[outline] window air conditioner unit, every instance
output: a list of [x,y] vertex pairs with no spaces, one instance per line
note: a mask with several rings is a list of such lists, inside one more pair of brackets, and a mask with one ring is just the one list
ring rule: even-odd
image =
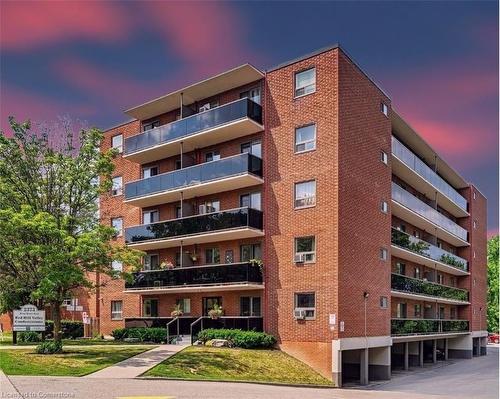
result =
[[305,258],[304,254],[296,254],[294,258],[294,262],[297,263],[304,263]]
[[199,112],[203,112],[206,111],[210,109],[210,103],[208,103],[200,107]]
[[294,318],[297,320],[304,320],[306,317],[306,310],[302,309],[295,309],[294,312]]

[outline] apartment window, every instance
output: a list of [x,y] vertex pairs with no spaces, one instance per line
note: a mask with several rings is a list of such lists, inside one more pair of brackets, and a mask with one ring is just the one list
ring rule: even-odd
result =
[[249,153],[260,158],[262,157],[262,144],[260,140],[255,140],[241,144],[241,153]]
[[143,224],[149,224],[154,223],[159,221],[159,211],[157,210],[150,210],[148,211],[143,211],[143,215],[142,213],[143,219]]
[[295,152],[297,153],[310,151],[316,149],[316,124],[310,124],[310,125],[299,127],[295,129]]
[[316,68],[310,68],[310,69],[295,73],[295,97],[300,97],[312,93],[316,91]]
[[158,299],[144,299],[143,302],[143,316],[146,317],[158,317]]
[[380,158],[381,162],[387,165],[388,163],[388,156],[386,152],[382,151],[380,153]]
[[143,269],[147,271],[158,270],[160,262],[159,261],[159,255],[157,254],[148,254],[143,257],[143,263],[144,268]]
[[180,252],[176,252],[175,255],[175,266],[180,267],[181,265],[181,254]]
[[398,230],[404,232],[406,232],[406,225],[402,223],[400,224],[395,228]]
[[114,196],[118,196],[123,194],[122,177],[123,176],[117,176],[112,178],[112,190],[111,194]]
[[219,264],[220,262],[220,253],[219,248],[209,248],[205,250],[205,260],[206,264]]
[[243,98],[248,98],[257,103],[257,104],[261,104],[261,91],[260,87],[256,87],[246,91],[240,93],[240,99]]
[[301,208],[313,206],[315,205],[316,195],[316,181],[314,180],[303,182],[295,183],[295,197],[294,202],[295,208]]
[[455,287],[457,286],[456,277],[452,276],[449,277],[450,284],[449,282],[450,286]]
[[261,297],[240,297],[240,316],[261,316]]
[[384,296],[381,296],[380,299],[380,308],[384,309],[388,308],[388,298]]
[[191,307],[190,298],[181,298],[176,300],[176,305],[179,306],[183,314],[187,314],[191,313]]
[[451,307],[450,310],[450,319],[456,319],[457,317],[457,311],[456,307]]
[[444,284],[444,276],[442,274],[438,273],[437,276],[437,283],[440,284]]
[[262,257],[261,245],[259,244],[246,244],[240,246],[240,261],[243,262],[248,262],[253,259],[261,259]]
[[420,267],[416,266],[418,267],[415,267],[414,272],[414,278],[420,279],[421,277],[421,271]]
[[182,216],[182,209],[180,205],[177,205],[175,208],[175,217],[177,218],[181,218]]
[[123,221],[121,217],[119,218],[111,218],[111,226],[115,229],[116,235],[117,236],[119,237],[123,235]]
[[386,201],[382,200],[381,203],[381,212],[386,213],[388,213],[388,203]]
[[153,166],[149,167],[144,167],[142,170],[143,179],[144,178],[149,178],[158,175],[159,171],[159,170],[158,166]]
[[178,160],[175,160],[175,164],[174,166],[175,170],[180,170],[182,168],[182,164],[180,159],[176,159]]
[[119,261],[113,260],[111,264],[112,270],[120,272],[124,271],[123,270],[123,263]]
[[301,237],[295,238],[295,252],[294,259],[296,263],[310,263],[315,262],[315,236],[310,236],[308,237]]
[[120,135],[116,135],[111,138],[111,144],[113,149],[117,149],[119,154],[123,152],[123,138],[122,134],[118,134]]
[[202,300],[202,311],[204,316],[208,315],[208,312],[212,309],[213,309],[215,305],[217,305],[222,308],[222,297],[203,297]]
[[415,318],[419,318],[422,317],[421,305],[419,304],[415,304],[414,307],[414,316]]
[[259,210],[261,210],[261,193],[259,192],[254,192],[256,193],[245,194],[240,196],[240,207],[247,207]]
[[315,319],[315,293],[294,293],[294,306],[295,304],[294,314],[300,316],[300,311],[304,311],[304,317],[302,318],[309,319]]
[[439,319],[445,319],[445,307],[441,307],[443,306],[439,307]]
[[234,262],[234,251],[232,250],[226,250],[225,252],[224,261],[226,264],[230,264]]
[[399,318],[406,318],[407,316],[407,304],[405,303],[398,303],[397,305],[396,314],[397,312],[396,317]]
[[405,275],[406,267],[405,263],[401,262],[397,262],[396,265],[396,273],[401,275]]
[[387,104],[386,104],[382,102],[381,101],[380,108],[381,112],[386,116],[388,116],[388,108]]
[[209,213],[218,212],[220,211],[220,201],[218,200],[215,200],[211,201],[207,201],[203,204],[199,204],[199,213],[201,214],[205,214]]
[[380,255],[379,255],[381,260],[386,261],[388,256],[388,253],[386,248],[381,248],[380,251]]
[[121,320],[122,318],[122,311],[123,305],[122,301],[111,301],[111,319],[114,320]]
[[158,120],[149,123],[143,124],[143,131],[145,131],[153,129],[160,126],[160,122]]
[[205,162],[209,162],[213,161],[220,160],[220,152],[218,151],[213,151],[205,153]]

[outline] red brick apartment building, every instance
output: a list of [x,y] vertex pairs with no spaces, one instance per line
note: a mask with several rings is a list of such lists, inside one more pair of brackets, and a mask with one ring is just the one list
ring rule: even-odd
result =
[[[447,358],[468,358],[486,353],[486,198],[447,164],[395,111],[390,99],[339,46],[333,46],[263,72],[246,64],[124,111],[134,120],[107,130],[102,149],[119,148],[112,192],[101,200],[102,222],[117,227],[117,241],[146,252],[143,271],[134,274],[133,282],[110,281],[88,300],[87,312],[100,319],[100,332],[106,335],[116,328],[127,326],[167,326],[172,335],[195,335],[201,328],[222,327],[263,330],[277,336],[280,348],[307,363],[340,386],[346,380],[390,379],[391,369],[421,365]],[[216,303],[223,308],[224,316],[214,321],[206,314]],[[184,310],[177,322],[170,314],[177,304]]]

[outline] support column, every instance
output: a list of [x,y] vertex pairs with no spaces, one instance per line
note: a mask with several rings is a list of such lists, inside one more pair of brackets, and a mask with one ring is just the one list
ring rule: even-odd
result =
[[419,344],[419,366],[422,367],[424,366],[424,341],[420,341]]
[[448,338],[445,338],[444,343],[444,358],[447,362],[449,356],[448,353],[448,346],[449,348]]
[[432,355],[433,363],[437,363],[437,341],[435,338],[432,342]]
[[338,345],[336,345],[339,341],[333,341],[332,348],[332,380],[333,384],[337,387],[342,387],[342,351],[338,349]]
[[369,350],[370,349],[366,348],[360,350],[360,384],[363,385],[368,385],[369,381],[369,376],[368,378],[369,370]]
[[404,344],[404,370],[409,370],[409,344],[410,343],[406,342]]

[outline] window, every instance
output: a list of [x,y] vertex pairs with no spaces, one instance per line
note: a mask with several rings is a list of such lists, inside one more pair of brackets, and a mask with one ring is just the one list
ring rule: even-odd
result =
[[180,205],[177,205],[175,208],[175,217],[177,218],[181,218],[182,216],[182,209]]
[[121,176],[117,176],[112,178],[112,193],[110,193],[114,196],[118,196],[123,194],[122,179],[122,177]]
[[143,224],[151,224],[159,221],[159,211],[157,210],[150,210],[148,211],[143,211]]
[[380,308],[383,308],[384,309],[388,308],[388,298],[384,296],[381,296],[380,299]]
[[457,285],[456,277],[452,276],[449,277],[450,282],[450,286],[454,287],[458,286]]
[[249,153],[260,158],[262,157],[262,145],[260,140],[253,140],[253,141],[241,144],[241,153]]
[[123,263],[119,261],[113,260],[111,264],[112,270],[122,272],[123,270]]
[[262,257],[261,246],[260,244],[248,244],[244,245],[240,245],[240,262],[248,262],[253,259],[261,259]]
[[401,275],[405,275],[405,263],[399,262],[397,262],[396,265],[396,273]]
[[257,104],[261,104],[261,91],[260,87],[256,87],[244,92],[240,93],[240,99],[243,98],[248,98],[257,103]]
[[415,304],[414,307],[414,316],[415,318],[419,318],[422,317],[421,305],[419,304]]
[[414,272],[414,278],[420,279],[421,277],[421,271],[420,267],[415,267]]
[[180,252],[176,252],[175,255],[175,266],[180,267],[181,265],[181,254]]
[[199,213],[201,214],[205,214],[209,213],[218,212],[220,211],[220,201],[216,200],[212,200],[214,201],[207,201],[199,206]]
[[316,149],[316,124],[311,124],[309,125],[300,127],[295,129],[295,152],[297,153],[309,151]]
[[445,319],[445,307],[441,307],[443,306],[439,307],[439,319]]
[[402,223],[397,226],[397,230],[404,232],[406,232],[406,225]]
[[305,319],[315,319],[315,293],[295,293],[294,295],[295,313],[301,310],[305,312]]
[[311,68],[305,71],[297,72],[295,75],[295,97],[300,97],[312,93],[316,91],[316,68]]
[[175,170],[178,170],[182,168],[182,163],[180,159],[176,159],[178,160],[175,160],[175,167],[174,165]]
[[144,167],[142,170],[143,179],[158,175],[159,170],[158,166],[152,166],[150,167]]
[[224,260],[226,264],[230,264],[234,262],[234,254],[233,250],[226,250],[225,253]]
[[70,296],[69,298],[65,298],[63,301],[62,306],[71,306],[72,304],[72,299]]
[[388,203],[386,201],[382,200],[381,203],[381,211],[384,213],[388,213]]
[[386,152],[382,151],[380,153],[380,158],[381,162],[387,165],[388,163],[388,156]]
[[386,116],[388,116],[388,106],[386,104],[382,102],[380,105],[380,109],[382,113]]
[[259,210],[261,210],[261,195],[260,191],[255,193],[245,194],[240,196],[240,207],[247,207]]
[[442,274],[438,273],[437,276],[437,283],[440,284],[444,284],[444,276]]
[[119,218],[111,218],[111,226],[115,229],[116,233],[116,236],[120,237],[123,233],[123,222],[121,217]]
[[294,202],[295,208],[301,208],[313,206],[315,205],[316,193],[316,181],[314,180],[303,182],[295,183],[295,195]]
[[220,160],[220,152],[218,151],[213,151],[205,153],[205,162],[209,162],[213,161]]
[[220,255],[219,248],[209,248],[205,250],[205,260],[206,264],[219,264],[220,262]]
[[143,266],[144,266],[143,270],[149,271],[154,270],[158,270],[160,262],[159,261],[159,255],[157,254],[148,254],[143,257]]
[[203,297],[202,300],[203,315],[206,316],[210,310],[214,308],[214,305],[219,305],[217,306],[222,307],[222,297]]
[[143,316],[146,317],[158,317],[158,300],[156,299],[144,299],[143,302]]
[[112,137],[111,142],[112,148],[118,150],[118,153],[122,153],[123,151],[123,138],[122,134],[120,134]]
[[451,307],[450,310],[450,319],[456,319],[457,317],[457,311],[456,307]]
[[303,237],[295,238],[295,252],[294,259],[296,263],[310,263],[315,262],[315,236],[310,236],[308,237]]
[[190,303],[190,298],[182,298],[176,300],[176,305],[178,305],[183,313],[184,314],[189,314],[191,310]]
[[143,124],[143,131],[145,131],[153,129],[160,126],[160,122],[158,120],[149,123]]
[[240,297],[240,316],[261,316],[261,297]]
[[114,320],[121,320],[122,318],[122,301],[111,301],[111,319]]
[[380,259],[384,261],[388,260],[387,259],[388,254],[387,249],[383,248],[381,248],[380,251]]
[[397,313],[396,317],[399,318],[406,318],[407,316],[407,307],[406,303],[398,303],[397,306]]

